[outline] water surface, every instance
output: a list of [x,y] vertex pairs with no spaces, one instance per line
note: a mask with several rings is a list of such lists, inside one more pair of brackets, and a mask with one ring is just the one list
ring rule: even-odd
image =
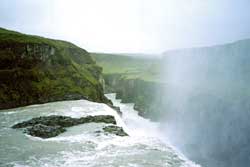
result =
[[[111,108],[104,104],[91,102],[84,100],[56,102],[13,109],[0,112],[0,166],[3,167],[90,167],[195,167],[195,164],[188,160],[169,145],[162,142],[160,133],[158,129],[158,124],[145,119],[139,116],[133,108],[133,104],[123,104],[118,100],[115,99],[115,94],[106,94],[107,97],[112,100],[115,105],[120,107],[122,112],[122,118]],[[56,137],[46,139],[42,139],[26,135],[19,129],[11,129],[10,127],[16,123],[30,119],[35,117],[53,115],[63,115],[77,118],[89,115],[105,115],[114,115],[118,123],[118,126],[122,126],[130,136],[126,137],[121,137],[113,135],[108,135],[95,133],[95,131],[100,130],[106,125],[102,123],[90,123],[68,128],[66,132]]]

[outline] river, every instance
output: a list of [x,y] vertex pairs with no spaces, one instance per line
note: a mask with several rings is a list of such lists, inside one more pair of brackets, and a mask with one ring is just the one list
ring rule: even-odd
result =
[[[200,167],[187,159],[173,147],[162,137],[157,123],[152,122],[139,116],[133,108],[133,104],[122,104],[119,100],[115,99],[115,94],[107,94],[106,96],[117,106],[121,107],[122,118],[112,109],[105,104],[90,102],[86,100],[68,101],[56,102],[6,110],[0,112],[0,166],[3,167]],[[46,139],[42,139],[26,135],[20,130],[10,128],[13,124],[36,117],[50,115],[63,115],[77,118],[89,115],[114,115],[119,126],[122,126],[129,135],[128,137],[121,137],[112,135],[94,133],[99,130],[106,124],[98,123],[90,123],[68,128],[66,132],[56,137]]]

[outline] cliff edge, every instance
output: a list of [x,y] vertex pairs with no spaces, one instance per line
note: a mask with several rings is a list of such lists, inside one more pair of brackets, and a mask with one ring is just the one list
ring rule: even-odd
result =
[[0,28],[0,109],[5,109],[23,106],[33,104],[43,103],[55,101],[85,99],[97,102],[109,103],[105,96],[104,97],[102,82],[102,68],[98,66],[87,51],[71,43],[63,41],[49,39],[37,36],[27,35],[12,31]]

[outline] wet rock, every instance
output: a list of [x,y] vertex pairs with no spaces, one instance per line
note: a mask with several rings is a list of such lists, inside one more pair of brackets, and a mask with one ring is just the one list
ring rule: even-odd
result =
[[95,123],[105,123],[112,124],[116,124],[116,121],[114,117],[110,115],[99,115],[95,116],[91,116],[83,117],[79,119],[78,118],[78,122],[79,124],[88,123],[94,122]]
[[54,137],[66,131],[66,129],[60,126],[49,126],[41,124],[36,124],[38,125],[35,125],[31,127],[26,129],[25,132],[26,133],[32,136],[40,137],[43,138],[47,138]]
[[88,123],[92,122],[99,123],[105,123],[116,124],[116,121],[114,117],[109,115],[104,115],[90,116],[79,118],[73,118],[66,116],[52,115],[50,116],[43,116],[35,118],[33,118],[30,120],[15,124],[12,128],[24,128],[36,125],[37,124],[41,124],[49,126],[54,126],[69,127],[74,126],[80,124]]
[[121,113],[120,107],[119,107],[112,105],[107,105],[110,107],[116,111],[117,111],[117,112],[121,117],[122,115],[122,111]]
[[134,109],[137,110],[139,115],[145,118],[149,118],[153,121],[158,121],[162,119],[161,116],[163,115],[162,111],[158,106],[162,106],[162,90],[167,88],[166,87],[166,86],[170,86],[165,83],[159,82],[157,81],[158,79],[150,81],[145,78],[134,78],[126,77],[126,75],[122,74],[114,73],[110,73],[112,74],[106,74],[104,75],[105,83],[105,92],[108,93],[116,93],[116,99],[120,99],[122,103],[134,103]]
[[104,132],[114,134],[118,136],[128,136],[128,134],[124,131],[122,127],[115,126],[113,125],[109,125],[111,126],[107,126],[103,128],[103,130]]
[[30,120],[15,124],[12,128],[26,128],[24,132],[29,134],[30,135],[43,138],[47,138],[54,137],[66,131],[65,127],[69,127],[81,124],[94,122],[95,123],[99,123],[116,124],[116,121],[114,117],[110,115],[106,115],[88,116],[80,118],[73,118],[65,116],[52,115],[50,116],[44,116],[31,119]]
[[14,128],[24,128],[36,125],[37,124],[41,124],[49,126],[55,126],[68,127],[72,126],[77,125],[77,119],[65,116],[61,116],[54,115],[50,116],[45,116],[34,118],[33,118],[30,120],[19,123],[11,127]]

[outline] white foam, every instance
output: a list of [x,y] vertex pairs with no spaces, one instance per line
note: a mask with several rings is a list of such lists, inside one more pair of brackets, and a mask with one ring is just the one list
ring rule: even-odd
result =
[[[177,154],[180,159],[184,161],[183,167],[200,167],[200,165],[194,163],[187,158],[179,151],[173,146],[169,143],[165,141],[167,140],[161,135],[159,128],[159,124],[151,121],[142,117],[138,115],[138,112],[133,109],[134,104],[122,104],[120,100],[115,99],[116,95],[115,93],[111,94],[107,94],[106,97],[107,97],[112,100],[112,101],[115,105],[119,106],[123,114],[123,121],[127,124],[127,128],[129,133],[133,138],[132,137],[133,142],[146,144],[155,146],[160,141],[165,143],[165,146],[160,148],[168,148],[168,151],[172,151],[174,153],[172,154]],[[131,144],[127,139],[124,143],[127,145]]]
[[[66,132],[56,137],[47,139],[43,139],[27,135],[25,136],[33,141],[28,141],[34,144],[38,144],[42,147],[51,146],[55,144],[60,146],[60,151],[56,152],[52,149],[52,153],[45,155],[47,157],[38,157],[31,155],[27,161],[27,159],[19,162],[16,162],[14,166],[19,167],[35,166],[40,167],[66,167],[70,166],[75,167],[81,166],[90,167],[107,166],[118,166],[123,167],[132,166],[130,167],[143,166],[144,161],[149,164],[144,156],[148,156],[147,154],[153,152],[157,152],[156,156],[160,155],[161,157],[155,157],[158,164],[171,167],[170,161],[174,158],[172,163],[178,162],[183,164],[182,167],[199,167],[187,159],[172,146],[168,143],[163,143],[157,123],[152,122],[139,116],[135,110],[133,110],[133,104],[121,104],[119,100],[115,100],[115,94],[109,94],[108,97],[111,98],[115,105],[120,106],[122,113],[122,117],[113,109],[105,104],[96,103],[83,100],[60,102],[31,106],[27,108],[19,109],[23,112],[17,116],[17,120],[20,115],[24,118],[33,114],[32,117],[51,115],[63,115],[77,118],[89,115],[111,115],[115,117],[118,126],[121,126],[130,136],[122,137],[110,134],[98,133],[94,132],[103,128],[106,124],[97,124],[93,123],[85,124],[68,128]],[[122,157],[129,158],[125,161],[119,161]],[[16,113],[20,111],[13,111]],[[166,156],[170,155],[170,158]]]

